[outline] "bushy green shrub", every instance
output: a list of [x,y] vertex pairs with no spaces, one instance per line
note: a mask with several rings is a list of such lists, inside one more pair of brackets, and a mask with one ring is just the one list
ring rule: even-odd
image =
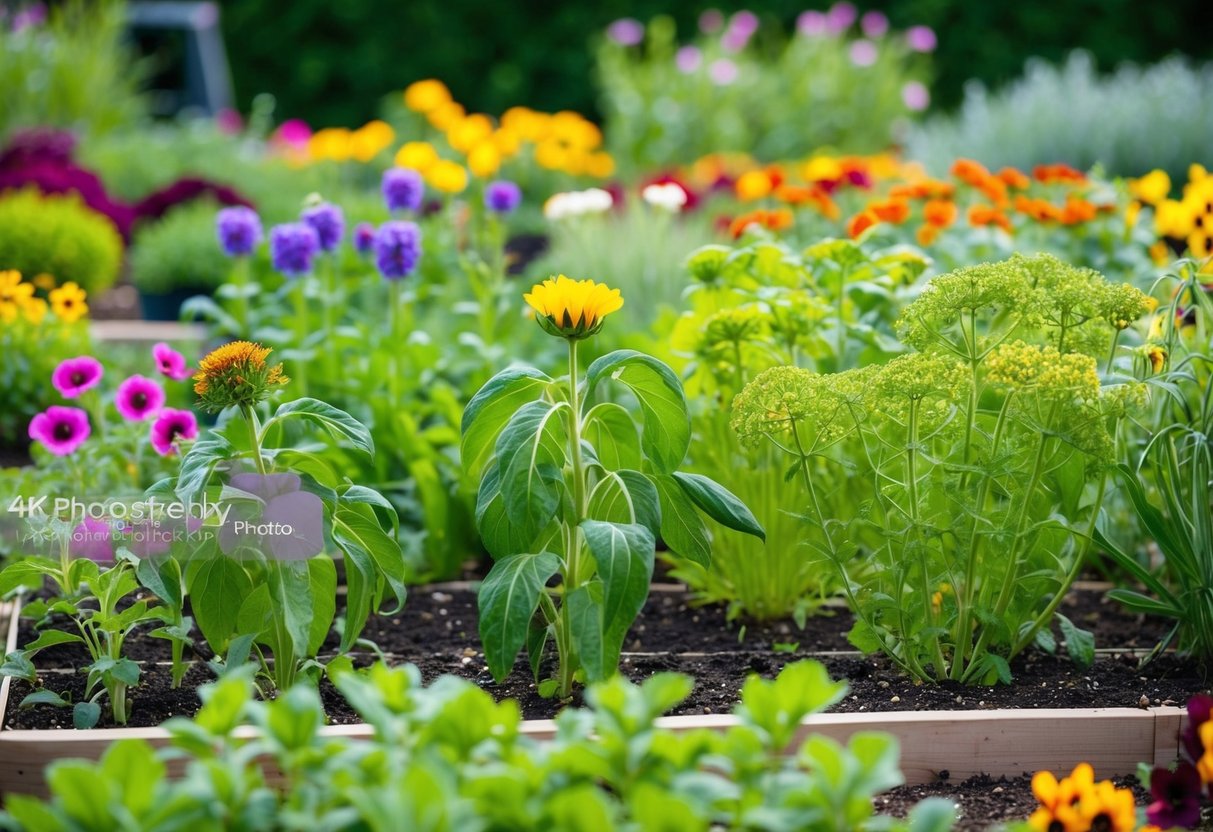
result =
[[1126,64],[1110,75],[1100,75],[1090,54],[1076,50],[1060,68],[1040,60],[1028,61],[1023,78],[994,93],[978,82],[968,87],[963,104],[956,115],[937,118],[915,128],[908,141],[908,155],[943,173],[956,157],[974,158],[992,168],[1007,166],[1029,169],[1035,165],[1062,161],[1083,169],[1099,164],[1112,174],[1140,175],[1158,167],[1167,171],[1175,181],[1184,181],[1190,163],[1213,164],[1213,102],[1207,92],[1213,87],[1213,64],[1198,66],[1176,57],[1145,68]]
[[119,273],[123,252],[122,238],[109,219],[89,209],[75,196],[43,195],[33,189],[0,195],[0,269],[14,269],[27,275],[50,274],[58,283],[75,282],[92,297],[113,285]]
[[201,200],[185,204],[172,210],[160,220],[143,228],[134,237],[130,260],[132,281],[140,291],[149,294],[165,294],[178,290],[192,290],[208,293],[224,282],[230,270],[230,264],[219,245],[215,230],[216,205],[211,200]]
[[0,138],[21,127],[49,126],[73,129],[92,136],[137,121],[146,109],[139,91],[142,75],[126,54],[124,5],[114,0],[93,3],[74,0],[63,4],[55,4],[47,22],[23,27],[0,26]]

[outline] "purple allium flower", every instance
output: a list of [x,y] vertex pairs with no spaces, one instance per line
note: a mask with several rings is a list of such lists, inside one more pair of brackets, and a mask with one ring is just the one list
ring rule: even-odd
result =
[[86,391],[98,385],[103,377],[104,369],[98,360],[89,356],[81,356],[61,361],[52,374],[52,383],[62,396],[69,399],[76,398]]
[[889,31],[889,21],[886,15],[881,12],[873,10],[863,14],[860,21],[861,29],[865,37],[875,39],[883,37]]
[[353,243],[356,251],[362,256],[368,256],[371,252],[373,248],[375,233],[375,228],[371,223],[365,222],[361,222],[355,228],[353,234]]
[[155,380],[139,375],[133,375],[120,384],[116,393],[115,405],[120,414],[129,421],[141,421],[157,414],[164,404],[165,400],[164,390]]
[[1174,771],[1164,767],[1154,767],[1150,777],[1150,791],[1153,798],[1146,811],[1148,822],[1162,829],[1184,829],[1195,828],[1200,819],[1202,799],[1202,781],[1198,770],[1187,761],[1179,763]]
[[105,564],[114,560],[113,531],[108,521],[90,516],[74,527],[68,544],[69,554],[75,558],[85,558]]
[[608,25],[606,32],[609,39],[622,46],[632,46],[637,45],[643,41],[645,32],[644,24],[633,18],[621,18]]
[[702,64],[702,52],[698,47],[691,45],[686,45],[678,49],[675,56],[675,63],[679,71],[685,74],[690,74],[699,69]]
[[157,369],[163,376],[176,381],[183,381],[191,375],[184,355],[174,349],[166,343],[160,342],[153,345],[152,354]]
[[737,65],[732,61],[726,58],[721,58],[712,62],[709,68],[709,76],[713,83],[719,86],[726,86],[731,84],[737,80],[739,73]]
[[698,21],[698,25],[701,32],[705,34],[712,34],[721,29],[724,24],[724,14],[719,10],[711,7],[700,14]]
[[311,225],[301,222],[278,225],[271,229],[270,236],[271,262],[275,270],[289,277],[298,277],[311,272],[314,258],[320,247],[319,235]]
[[163,457],[176,453],[175,442],[179,439],[192,440],[198,436],[198,426],[196,418],[191,411],[165,408],[156,417],[150,428],[150,441],[155,451]]
[[522,201],[522,191],[516,183],[506,180],[498,180],[489,183],[486,187],[484,195],[484,203],[486,208],[497,213],[508,213],[514,211]]
[[393,280],[405,277],[414,270],[421,255],[421,233],[419,227],[414,223],[406,221],[389,221],[380,226],[375,238],[374,247],[377,268],[385,279]]
[[856,8],[851,2],[837,2],[826,12],[827,28],[832,34],[841,34],[851,27],[857,19],[858,13]]
[[261,221],[257,213],[251,209],[243,206],[221,209],[216,216],[216,232],[221,247],[227,255],[233,257],[250,255],[263,240],[263,230]]
[[381,191],[389,211],[418,211],[421,207],[424,195],[424,182],[420,172],[407,168],[391,168],[384,172],[381,184]]
[[808,10],[798,15],[796,26],[798,32],[806,36],[815,37],[823,36],[829,32],[828,20],[824,13],[814,10]]
[[336,249],[344,238],[345,226],[344,216],[341,208],[331,203],[321,203],[304,210],[301,216],[302,221],[313,228],[316,232],[320,249],[325,252],[330,252]]
[[51,453],[57,456],[65,456],[72,453],[89,437],[91,430],[87,414],[83,409],[59,406],[51,406],[45,411],[34,416],[29,425],[29,438],[39,442]]
[[917,25],[909,28],[906,32],[906,40],[910,49],[917,52],[928,53],[934,51],[937,45],[937,38],[935,33],[930,27],[923,25]]
[[920,111],[924,110],[929,106],[930,100],[930,94],[926,86],[920,82],[916,81],[910,81],[905,84],[902,89],[902,99],[907,108],[913,111]]
[[878,60],[878,50],[875,44],[868,40],[864,39],[858,39],[852,43],[849,52],[850,60],[855,66],[862,67],[872,66]]
[[753,35],[759,27],[759,21],[757,16],[751,10],[740,10],[733,15],[729,22],[729,28],[738,32],[742,33],[747,37]]

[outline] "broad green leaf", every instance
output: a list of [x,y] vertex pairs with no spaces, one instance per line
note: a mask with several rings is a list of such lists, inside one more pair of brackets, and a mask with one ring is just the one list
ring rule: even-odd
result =
[[176,484],[176,492],[180,499],[186,503],[197,502],[205,489],[215,467],[219,462],[229,459],[236,453],[231,443],[221,434],[211,431],[195,442],[182,459],[180,471]]
[[672,553],[708,568],[711,561],[711,548],[707,527],[681,485],[672,476],[656,475],[649,477],[659,495],[661,527],[661,537]]
[[642,525],[614,523],[586,520],[580,526],[589,550],[594,558],[603,586],[603,623],[609,629],[620,622],[629,627],[647,599],[654,566],[655,542],[651,532]]
[[1066,616],[1058,613],[1057,617],[1065,641],[1067,652],[1078,667],[1084,669],[1090,667],[1095,657],[1095,639],[1092,633],[1077,626]]
[[73,727],[79,730],[84,730],[95,727],[100,719],[101,713],[101,707],[98,703],[90,701],[85,701],[76,703],[73,708]]
[[395,596],[397,603],[395,610],[403,608],[406,596],[404,556],[399,543],[385,532],[369,510],[361,512],[356,505],[339,505],[334,513],[332,533],[334,541],[345,553],[357,571],[361,572],[359,589],[363,591],[356,600],[359,606],[355,611],[361,618],[361,624],[351,629],[347,618],[347,630],[358,633],[365,622],[370,606],[369,594],[377,584],[378,576],[382,576]]
[[156,787],[162,782],[166,774],[166,766],[149,744],[141,740],[129,739],[116,741],[108,748],[99,761],[99,768],[108,782],[120,789],[122,805],[136,818],[141,818],[155,807]]
[[[110,814],[110,791],[105,778],[98,776],[95,765],[77,760],[55,761],[48,769],[46,777],[51,793],[55,795],[63,810],[72,820],[77,828],[89,830],[114,829],[113,820]],[[86,727],[91,727],[100,716],[100,706],[93,703],[80,703],[75,708],[90,717],[95,709],[96,716]],[[77,729],[89,721],[85,717],[76,723]],[[88,708],[81,708],[85,705],[92,705]]]
[[301,398],[281,404],[266,426],[274,422],[282,422],[291,418],[299,418],[318,425],[335,438],[349,440],[354,447],[370,456],[374,455],[374,444],[370,431],[361,423],[346,412],[314,398]]
[[314,656],[320,648],[332,627],[336,609],[337,574],[335,564],[327,556],[322,555],[308,559],[307,564],[311,595],[311,618],[306,655]]
[[660,533],[660,504],[657,492],[650,480],[638,471],[608,471],[595,485],[588,499],[587,514],[588,519],[617,523],[644,525],[655,536]]
[[589,682],[601,681],[613,673],[617,662],[610,662],[605,641],[604,611],[602,603],[602,585],[596,580],[569,592],[564,601],[569,611],[571,638],[580,664]]
[[23,651],[26,655],[31,655],[40,650],[58,645],[69,643],[83,643],[83,637],[65,631],[52,629],[43,631],[32,641],[25,645]]
[[782,752],[793,737],[801,720],[809,714],[823,711],[841,699],[845,694],[847,687],[845,682],[831,680],[824,666],[817,661],[803,660],[785,666],[774,680],[766,680],[753,673],[748,677],[741,690],[741,704],[735,711],[741,719],[766,731],[769,738],[768,746],[771,751]]
[[33,692],[24,697],[18,705],[19,709],[25,709],[39,705],[48,705],[58,707],[70,707],[71,703],[65,700],[57,692],[47,689],[41,689]]
[[540,602],[540,596],[547,582],[560,568],[560,560],[556,555],[546,552],[535,554],[513,554],[497,560],[481,584],[478,597],[479,619],[479,631],[489,669],[496,681],[501,682],[512,669],[516,655],[525,642],[530,622]]
[[221,654],[225,651],[228,640],[235,630],[240,606],[252,590],[252,584],[242,564],[216,551],[212,556],[192,561],[187,569],[187,587],[194,618],[208,644],[215,653]]
[[307,656],[311,637],[315,599],[313,595],[310,571],[307,562],[288,561],[284,562],[272,562],[268,571],[270,593],[274,606],[274,615],[281,621],[290,637],[292,650],[296,657]]
[[478,532],[485,547],[494,558],[528,551],[536,536],[528,533],[527,529],[510,521],[505,512],[504,501],[499,487],[500,473],[496,465],[492,465],[485,469],[478,492],[475,518]]
[[609,471],[617,471],[623,469],[639,469],[641,465],[640,435],[635,424],[627,410],[614,402],[602,402],[591,408],[583,423],[582,436],[594,449],[598,461]]
[[476,393],[463,412],[461,423],[461,457],[463,469],[472,479],[478,477],[489,459],[499,434],[516,411],[525,404],[539,398],[552,380],[548,376],[533,368],[523,367],[504,370],[492,378]]
[[952,832],[956,819],[956,805],[952,800],[939,797],[930,797],[921,801],[912,808],[908,816],[908,832]]
[[28,590],[38,590],[42,588],[45,576],[51,571],[59,569],[57,565],[41,559],[27,559],[14,562],[0,572],[0,597],[5,596],[19,587],[24,587]]
[[660,473],[669,474],[681,464],[689,447],[691,433],[690,418],[682,385],[675,373],[661,361],[639,352],[628,350],[619,350],[597,359],[588,368],[586,378],[586,400],[590,399],[597,385],[605,378],[617,380],[629,388],[638,401],[644,417],[644,426],[641,443],[646,456]]
[[747,506],[739,499],[725,488],[708,477],[697,474],[676,472],[672,475],[694,503],[710,517],[728,528],[758,537],[765,542],[765,532]]
[[561,417],[568,408],[567,403],[535,401],[521,407],[502,431],[496,443],[496,453],[499,475],[499,483],[506,515],[510,521],[520,526],[522,534],[534,536],[538,534],[554,516],[559,504],[565,460],[566,431]]
[[183,603],[181,582],[182,583],[180,562],[170,557],[147,557],[139,560],[135,570],[139,583],[154,594],[173,609],[179,611]]

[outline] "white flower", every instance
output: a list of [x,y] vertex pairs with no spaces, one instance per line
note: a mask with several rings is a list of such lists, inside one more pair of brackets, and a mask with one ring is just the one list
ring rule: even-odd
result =
[[642,192],[642,197],[646,202],[655,207],[674,213],[679,212],[686,203],[688,198],[684,189],[676,183],[671,182],[663,184],[651,184],[645,187]]
[[547,219],[555,221],[591,213],[603,213],[612,207],[613,199],[610,193],[597,187],[582,191],[560,192],[551,196],[544,204],[544,214]]

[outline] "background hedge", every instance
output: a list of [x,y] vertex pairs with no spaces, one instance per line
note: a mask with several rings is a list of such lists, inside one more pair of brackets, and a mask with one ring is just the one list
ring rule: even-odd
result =
[[[272,92],[279,100],[278,118],[302,117],[315,124],[356,125],[375,115],[377,96],[422,77],[442,77],[469,108],[496,113],[517,102],[550,110],[569,108],[591,114],[595,112],[592,45],[609,21],[624,15],[643,19],[670,12],[685,35],[693,32],[699,12],[714,5],[728,11],[744,7],[790,26],[806,4],[792,0],[756,0],[750,3],[665,0],[604,0],[595,3],[533,2],[488,4],[480,0],[294,0],[290,3],[256,3],[222,0],[225,32],[240,106],[245,112],[256,93]],[[860,0],[860,10],[882,9],[899,29],[921,22],[941,32],[934,101],[944,107],[956,104],[969,77],[997,84],[1021,74],[1025,58],[1035,54],[1056,61],[1076,46],[1091,50],[1103,70],[1123,61],[1148,62],[1178,52],[1199,58],[1213,57],[1213,40],[1208,35],[1213,16],[1205,0],[1171,0],[1163,5],[1130,0],[1017,0],[1013,2],[974,2],[967,0]]]

